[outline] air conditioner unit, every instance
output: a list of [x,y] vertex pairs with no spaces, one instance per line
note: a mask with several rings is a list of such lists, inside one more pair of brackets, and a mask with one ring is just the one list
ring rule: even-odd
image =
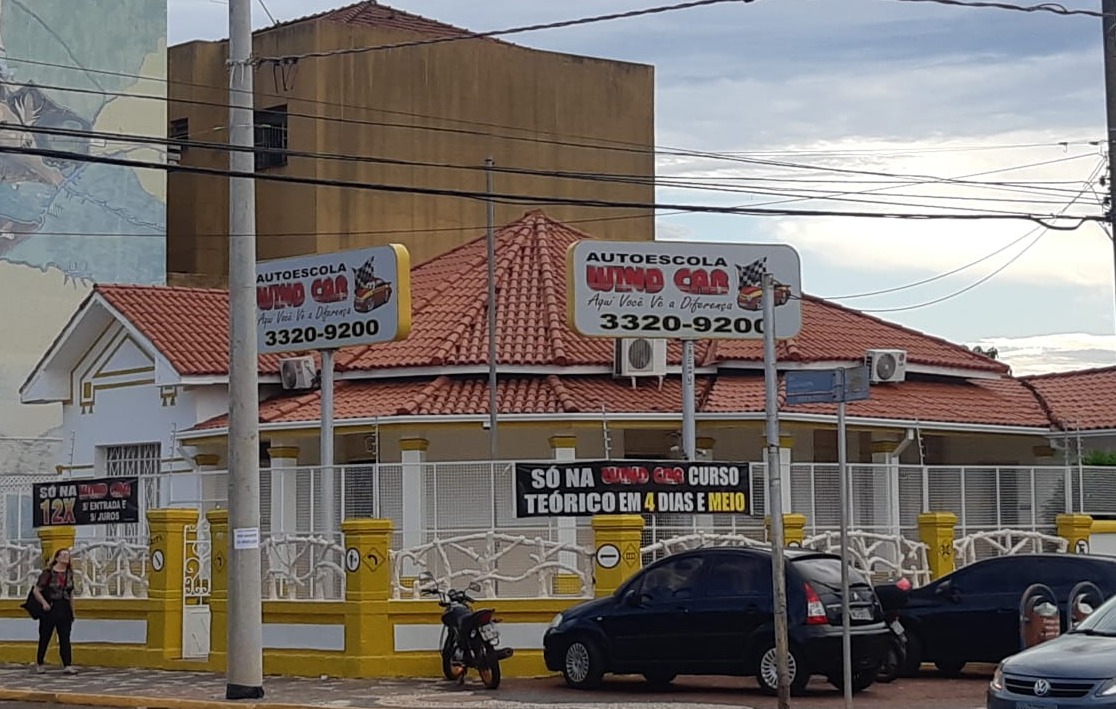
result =
[[900,382],[905,380],[907,352],[903,350],[889,349],[873,349],[867,351],[865,362],[869,368],[871,383],[879,383]]
[[318,374],[313,357],[303,356],[304,357],[285,358],[280,360],[280,375],[283,389],[289,390],[312,389]]
[[667,368],[667,341],[662,339],[638,338],[616,339],[615,345],[613,375],[617,377],[665,377]]

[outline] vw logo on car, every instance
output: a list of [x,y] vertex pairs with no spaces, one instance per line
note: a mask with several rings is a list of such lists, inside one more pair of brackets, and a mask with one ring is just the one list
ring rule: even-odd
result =
[[1051,687],[1049,681],[1042,679],[1037,679],[1034,684],[1033,691],[1036,696],[1045,696],[1050,691]]

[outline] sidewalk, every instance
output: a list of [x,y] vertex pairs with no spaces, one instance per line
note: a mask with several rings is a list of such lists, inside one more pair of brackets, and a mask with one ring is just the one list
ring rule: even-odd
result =
[[444,694],[451,703],[454,693],[481,688],[477,682],[467,682],[465,687],[436,680],[396,680],[318,679],[283,677],[266,677],[264,682],[265,696],[262,700],[229,701],[225,699],[225,675],[202,672],[182,672],[132,669],[83,668],[75,675],[63,675],[57,666],[50,667],[44,675],[35,674],[31,665],[0,664],[0,701],[38,702],[99,707],[144,707],[148,709],[202,709],[215,706],[239,707],[249,709],[315,709],[344,707],[369,708],[394,704],[390,698],[426,696]]

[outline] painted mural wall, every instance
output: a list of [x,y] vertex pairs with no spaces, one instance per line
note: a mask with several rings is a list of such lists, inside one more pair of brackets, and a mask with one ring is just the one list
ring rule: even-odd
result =
[[0,154],[0,332],[0,473],[39,471],[67,461],[67,442],[60,437],[61,407],[20,405],[18,389],[95,282],[165,283],[166,172],[21,153],[25,149],[54,150],[159,163],[165,162],[165,148],[140,141],[113,140],[104,133],[166,138],[166,0],[0,0],[0,147],[15,151]]

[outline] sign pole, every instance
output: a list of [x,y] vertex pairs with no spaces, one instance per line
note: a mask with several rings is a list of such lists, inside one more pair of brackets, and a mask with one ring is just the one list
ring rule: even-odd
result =
[[334,512],[334,506],[336,495],[333,465],[335,461],[334,446],[334,349],[321,349],[321,365],[320,400],[321,405],[320,442],[320,467],[321,531],[328,536],[339,532]]
[[685,459],[689,461],[696,461],[696,421],[695,382],[695,341],[690,339],[683,339],[682,344],[682,412],[683,416],[682,437],[682,446]]
[[779,709],[788,709],[790,692],[788,659],[789,647],[787,632],[787,600],[785,576],[784,535],[779,445],[778,388],[776,361],[775,307],[774,298],[774,279],[772,273],[764,272],[762,278],[762,291],[765,392],[768,489],[772,554],[772,565],[778,705]]
[[838,370],[839,395],[837,420],[838,428],[838,456],[839,478],[841,581],[842,603],[842,636],[843,686],[844,700],[846,709],[852,709],[853,704],[852,693],[850,606],[848,542],[849,514],[849,493],[847,459],[846,400],[846,370],[842,368]]

